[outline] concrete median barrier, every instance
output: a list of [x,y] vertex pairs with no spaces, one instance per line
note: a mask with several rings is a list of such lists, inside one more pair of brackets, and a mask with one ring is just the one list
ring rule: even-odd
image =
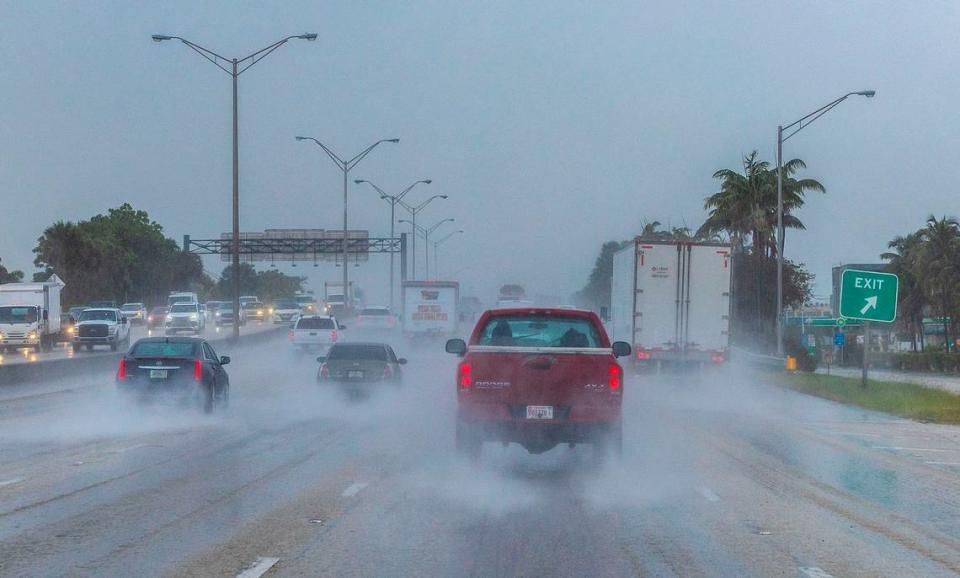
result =
[[[16,386],[20,384],[35,383],[65,378],[83,373],[111,372],[115,370],[123,352],[98,353],[86,355],[82,351],[71,357],[32,362],[0,365],[0,387]],[[239,345],[253,345],[285,336],[289,327],[283,325],[279,326],[267,326],[257,331],[241,335]],[[215,335],[207,338],[212,344],[218,344],[218,348],[229,347],[232,336],[228,333],[223,335]]]

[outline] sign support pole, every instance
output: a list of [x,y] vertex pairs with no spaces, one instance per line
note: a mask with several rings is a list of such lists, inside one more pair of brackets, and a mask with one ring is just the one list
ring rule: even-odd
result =
[[864,343],[862,359],[862,364],[861,387],[867,389],[868,367],[868,360],[870,347],[871,331],[870,333],[871,325],[871,321],[864,321]]

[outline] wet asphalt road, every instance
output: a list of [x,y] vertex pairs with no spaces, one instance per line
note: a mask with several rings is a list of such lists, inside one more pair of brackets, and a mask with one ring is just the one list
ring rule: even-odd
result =
[[960,428],[920,424],[853,409],[768,386],[761,378],[731,366],[715,374],[633,379],[626,384],[623,462],[598,465],[589,447],[559,448],[540,456],[487,444],[480,465],[465,464],[453,453],[453,359],[442,354],[442,343],[430,349],[396,348],[410,360],[404,385],[357,404],[315,386],[313,358],[294,355],[284,337],[257,348],[217,351],[233,357],[231,408],[212,418],[164,405],[136,408],[120,404],[113,394],[112,376],[82,376],[59,387],[13,387],[0,391],[0,576],[235,576],[256,563],[271,576],[954,576],[960,574]]

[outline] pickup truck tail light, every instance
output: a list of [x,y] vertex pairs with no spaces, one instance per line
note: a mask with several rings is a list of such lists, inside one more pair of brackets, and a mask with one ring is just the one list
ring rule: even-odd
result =
[[458,389],[462,390],[469,389],[472,385],[472,365],[468,362],[461,362],[458,367],[457,378]]
[[120,358],[117,374],[117,379],[120,381],[124,381],[127,375],[126,366],[126,362],[125,358]]
[[292,341],[294,338],[294,332],[295,331],[291,330],[289,331],[288,332],[288,339]]
[[203,366],[201,360],[197,359],[194,364],[194,374],[193,376],[195,381],[201,381],[203,376]]
[[623,372],[621,367],[617,364],[611,364],[609,368],[609,379],[608,383],[611,391],[619,392],[622,385]]
[[331,331],[331,341],[336,342],[338,337],[337,331],[336,330],[332,330],[334,331]]
[[392,366],[388,363],[384,368],[384,370],[382,378],[386,380],[387,379],[392,379],[394,376],[394,372]]

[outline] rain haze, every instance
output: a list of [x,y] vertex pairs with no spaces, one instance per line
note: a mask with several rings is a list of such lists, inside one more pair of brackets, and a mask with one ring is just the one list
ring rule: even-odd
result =
[[[301,576],[798,576],[960,576],[960,222],[953,167],[960,151],[960,4],[947,2],[543,2],[1,2],[0,181],[7,202],[0,228],[0,576],[276,577]],[[207,50],[239,60],[239,231],[255,234],[234,245],[233,73]],[[348,229],[362,233],[341,243],[347,186]],[[275,47],[245,70],[243,57]],[[359,159],[347,173],[333,160]]]
[[[828,194],[812,196],[799,215],[808,230],[787,236],[787,257],[806,263],[817,276],[816,294],[829,293],[829,267],[842,262],[875,262],[890,238],[918,226],[928,214],[956,214],[950,167],[960,142],[953,103],[957,101],[958,6],[948,2],[923,3],[904,10],[902,3],[514,3],[282,3],[86,3],[6,2],[1,27],[6,59],[0,109],[4,119],[0,175],[17,210],[5,214],[0,252],[7,268],[31,270],[33,240],[55,219],[80,220],[126,201],[149,212],[172,237],[213,238],[230,229],[230,78],[181,46],[150,43],[150,33],[178,34],[228,56],[248,54],[281,34],[317,31],[317,43],[288,45],[240,78],[241,228],[342,228],[341,174],[319,148],[294,141],[294,135],[316,136],[347,157],[380,138],[401,138],[399,146],[381,146],[351,173],[395,193],[417,179],[432,178],[433,185],[411,192],[412,201],[437,193],[451,198],[424,211],[421,223],[452,217],[465,236],[442,247],[440,272],[455,273],[477,293],[491,298],[499,284],[516,280],[541,293],[566,296],[583,286],[601,242],[633,237],[645,219],[696,229],[704,219],[703,198],[719,189],[714,170],[741,167],[741,157],[756,148],[765,160],[775,161],[776,128],[851,90],[875,89],[876,99],[850,101],[785,145],[785,158],[802,157]],[[351,184],[350,226],[386,236],[390,209],[368,188]],[[360,280],[376,275],[363,266],[354,273]],[[569,257],[562,267],[549,257],[556,253]],[[209,260],[206,269],[219,274],[220,262]],[[890,170],[906,157],[910,168]]]

